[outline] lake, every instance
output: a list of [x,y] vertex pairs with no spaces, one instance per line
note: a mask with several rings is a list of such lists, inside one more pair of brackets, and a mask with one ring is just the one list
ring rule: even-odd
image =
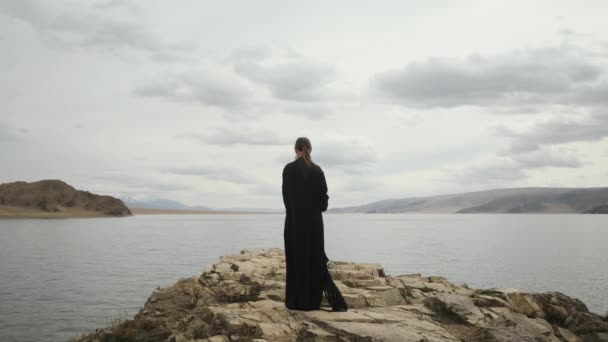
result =
[[[128,318],[136,313],[156,287],[172,285],[178,278],[197,275],[223,255],[238,253],[244,248],[283,247],[283,214],[250,214],[244,215],[188,215],[138,216],[122,218],[0,220],[0,341],[65,341],[69,337],[107,325],[112,318]],[[380,263],[390,275],[421,273],[425,275],[441,275],[458,284],[466,282],[471,288],[510,287],[534,291],[558,291],[583,300],[592,311],[604,314],[608,309],[608,215],[575,215],[437,214],[325,214],[325,247],[328,257],[333,260]]]

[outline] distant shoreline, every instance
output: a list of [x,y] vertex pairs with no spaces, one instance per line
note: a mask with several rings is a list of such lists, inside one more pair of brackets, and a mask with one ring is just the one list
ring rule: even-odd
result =
[[[96,218],[117,217],[103,214],[102,212],[73,209],[69,208],[59,212],[50,212],[28,208],[16,207],[0,206],[0,220],[5,219],[38,219],[69,218]],[[193,210],[171,209],[134,208],[133,208],[128,208],[134,216],[157,215],[203,215],[226,214],[237,214],[241,215],[248,214],[284,214],[281,212],[245,211],[215,210]]]
[[50,212],[28,208],[5,206],[0,206],[0,219],[23,219],[54,218],[88,218],[111,217],[118,217],[106,215],[102,212],[96,211],[82,210],[69,208],[56,212]]
[[200,210],[164,209],[142,208],[137,208],[129,207],[133,215],[202,215],[225,214],[281,214],[279,213],[270,212],[242,211],[216,210]]

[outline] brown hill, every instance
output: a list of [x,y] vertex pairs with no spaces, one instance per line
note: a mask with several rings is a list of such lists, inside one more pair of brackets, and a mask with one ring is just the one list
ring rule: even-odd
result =
[[124,216],[131,215],[130,211],[121,200],[110,196],[97,195],[86,191],[80,191],[60,180],[42,180],[30,183],[22,181],[0,184],[0,217],[76,217],[99,216]]

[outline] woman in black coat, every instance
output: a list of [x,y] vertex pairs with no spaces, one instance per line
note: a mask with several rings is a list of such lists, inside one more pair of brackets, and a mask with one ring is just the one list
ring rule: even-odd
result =
[[296,160],[285,165],[282,175],[282,189],[283,199],[286,210],[284,233],[286,264],[286,291],[285,304],[288,309],[299,310],[319,310],[324,292],[333,311],[347,311],[347,306],[341,294],[331,278],[327,268],[328,259],[324,249],[324,230],[322,212],[327,210],[328,204],[327,186],[324,174],[321,168],[311,160],[310,153],[312,149],[310,141],[307,137],[299,137],[295,144]]

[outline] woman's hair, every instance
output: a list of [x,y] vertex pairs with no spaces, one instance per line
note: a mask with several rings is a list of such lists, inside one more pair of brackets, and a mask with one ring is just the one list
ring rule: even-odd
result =
[[301,158],[302,157],[307,165],[310,166],[316,166],[316,165],[312,160],[310,153],[312,149],[311,143],[309,139],[306,137],[298,137],[295,143],[295,149],[303,153],[302,154]]

